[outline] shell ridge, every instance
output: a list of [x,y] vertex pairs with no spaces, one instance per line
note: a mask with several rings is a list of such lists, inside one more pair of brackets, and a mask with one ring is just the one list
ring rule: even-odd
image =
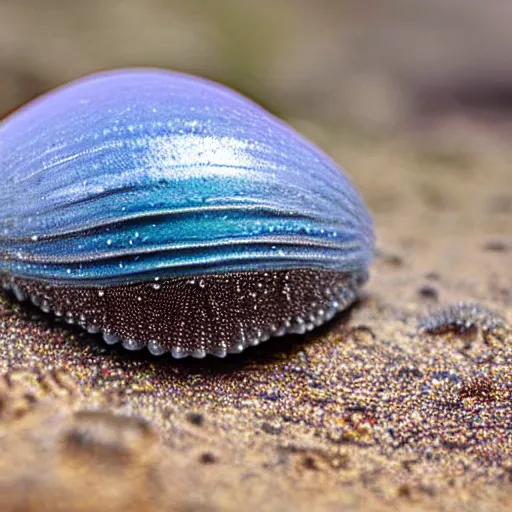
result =
[[[173,257],[165,261],[162,256],[149,255],[141,269],[137,262],[125,262],[113,259],[110,265],[102,265],[82,263],[76,264],[76,268],[69,264],[65,265],[40,265],[27,263],[23,266],[16,260],[11,261],[7,260],[0,261],[0,271],[4,270],[11,274],[29,278],[50,279],[54,282],[60,281],[65,282],[95,281],[100,282],[107,276],[110,282],[143,279],[165,275],[176,276],[217,272],[233,272],[249,268],[262,271],[287,268],[300,268],[334,270],[349,272],[360,268],[365,262],[365,256],[359,251],[348,253],[341,259],[338,253],[330,254],[325,251],[304,253],[299,249],[296,254],[287,254],[271,256],[266,252],[248,251],[231,254],[212,255],[206,260],[199,252],[190,258],[178,261]],[[150,265],[153,260],[157,260],[155,265]]]
[[[342,248],[346,251],[351,249],[355,250],[360,247],[360,243],[355,239],[347,239],[342,243],[327,240],[294,236],[285,237],[262,236],[258,237],[249,237],[233,239],[219,239],[206,242],[186,243],[182,242],[148,247],[131,247],[127,249],[100,253],[96,252],[82,253],[75,255],[64,253],[38,254],[23,252],[23,261],[27,263],[49,263],[58,264],[87,263],[128,257],[141,256],[148,254],[167,253],[192,252],[203,249],[214,249],[218,247],[230,247],[239,245],[248,247],[252,245],[266,247],[264,246],[278,247],[326,249],[338,250]],[[20,259],[20,248],[16,247],[10,250],[4,246],[2,249],[5,259]]]
[[[81,234],[85,235],[95,230],[113,228],[134,222],[145,221],[147,225],[155,223],[158,219],[167,217],[171,219],[181,216],[190,216],[208,213],[224,214],[238,212],[260,213],[274,216],[281,219],[292,218],[298,221],[311,221],[320,220],[320,215],[302,211],[300,212],[263,203],[257,204],[253,203],[249,204],[241,202],[237,204],[215,205],[204,205],[171,209],[155,210],[130,214],[87,225],[78,226],[72,230],[56,230],[48,234],[37,234],[33,231],[24,236],[17,236],[11,233],[7,236],[0,234],[0,241],[25,242],[32,240],[34,235],[39,240],[50,240],[54,238]],[[12,224],[14,218],[0,219],[0,225]],[[329,220],[339,226],[346,226],[340,219],[333,218]]]

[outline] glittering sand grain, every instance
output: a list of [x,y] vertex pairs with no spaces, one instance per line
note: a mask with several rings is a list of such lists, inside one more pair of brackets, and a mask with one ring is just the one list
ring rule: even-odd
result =
[[[353,145],[353,140],[338,151],[375,213],[380,248],[371,280],[358,305],[311,336],[277,339],[224,360],[182,361],[127,352],[104,346],[98,338],[59,324],[29,306],[14,304],[8,294],[0,295],[0,485],[0,510],[52,511],[369,510],[417,510],[506,511],[512,508],[512,293],[512,210],[511,169],[504,156],[476,157],[460,165],[391,144]],[[471,329],[421,329],[422,322],[462,300],[500,318],[502,329],[496,337],[486,337],[486,316],[477,316]]]

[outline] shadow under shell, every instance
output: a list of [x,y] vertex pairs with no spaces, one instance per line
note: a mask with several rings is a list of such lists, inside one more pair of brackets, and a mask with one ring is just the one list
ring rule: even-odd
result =
[[77,323],[92,333],[102,332],[106,343],[121,342],[126,349],[137,350],[147,346],[151,353],[157,355],[169,352],[176,358],[191,356],[201,358],[210,353],[223,358],[228,353],[237,353],[249,346],[258,344],[272,337],[292,333],[301,334],[327,321],[355,300],[357,290],[367,279],[367,274],[305,269],[289,269],[273,271],[246,271],[162,279],[157,281],[105,286],[74,286],[9,276],[3,276],[4,289],[11,289],[20,301],[28,298],[45,312],[64,318],[69,323]]

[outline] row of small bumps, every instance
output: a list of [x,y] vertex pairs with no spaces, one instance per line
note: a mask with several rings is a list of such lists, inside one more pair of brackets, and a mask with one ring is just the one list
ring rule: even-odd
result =
[[[228,354],[239,353],[249,346],[256,346],[272,337],[279,337],[288,334],[303,334],[331,320],[336,313],[346,308],[355,298],[354,283],[350,285],[341,285],[334,291],[328,288],[324,291],[324,295],[330,299],[326,306],[319,306],[315,303],[312,304],[311,313],[305,318],[299,316],[288,320],[279,326],[273,325],[259,330],[250,336],[245,335],[240,342],[229,347],[218,347],[209,352],[203,349],[197,349],[193,351],[188,351],[178,346],[172,347],[170,352],[173,357],[178,359],[190,356],[200,359],[205,357],[208,353],[221,358]],[[100,327],[94,324],[88,324],[86,318],[83,314],[77,319],[69,312],[53,309],[50,301],[36,294],[29,294],[18,285],[6,278],[3,282],[3,289],[12,292],[18,301],[24,301],[28,299],[45,313],[49,313],[53,310],[54,315],[58,318],[62,318],[67,324],[77,324],[91,334],[96,334],[101,331]],[[116,335],[108,332],[102,332],[103,338],[106,343],[110,345],[121,343],[124,348],[131,351],[141,350],[147,346],[149,352],[156,356],[169,352],[162,344],[153,340],[146,343],[137,340],[123,339]]]

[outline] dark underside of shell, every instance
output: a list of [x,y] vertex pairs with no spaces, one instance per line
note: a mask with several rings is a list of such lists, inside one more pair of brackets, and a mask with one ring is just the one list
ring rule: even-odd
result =
[[368,277],[363,273],[349,273],[303,269],[270,271],[254,271],[212,274],[201,277],[170,278],[159,281],[101,287],[57,286],[41,281],[3,276],[3,288],[12,291],[19,300],[29,299],[45,312],[54,314],[71,324],[78,324],[92,333],[102,333],[108,344],[120,343],[129,350],[137,350],[146,347],[154,356],[169,352],[176,358],[190,356],[201,358],[211,354],[222,357],[229,353],[236,353],[274,337],[290,333],[302,334],[324,323],[355,300],[357,290]]

